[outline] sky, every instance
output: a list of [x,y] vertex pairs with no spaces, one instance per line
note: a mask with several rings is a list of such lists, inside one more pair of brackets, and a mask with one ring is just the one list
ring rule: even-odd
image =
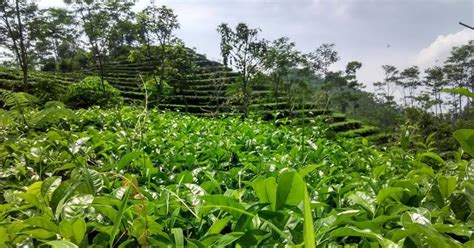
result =
[[[437,64],[441,65],[453,47],[463,45],[474,38],[474,31],[459,25],[459,20],[474,27],[474,0],[468,0],[160,0],[155,0],[154,4],[167,6],[173,9],[178,16],[181,27],[175,34],[190,47],[194,47],[200,53],[206,54],[210,59],[221,61],[219,46],[219,36],[216,29],[219,24],[224,23],[234,26],[240,22],[245,22],[251,27],[262,29],[259,37],[271,40],[286,36],[296,43],[297,49],[303,52],[311,52],[324,43],[333,43],[341,58],[331,69],[342,70],[349,61],[359,60],[363,65],[357,76],[370,90],[372,83],[383,79],[382,65],[387,64],[394,65],[401,69],[417,64],[423,69]],[[38,0],[39,7],[64,6],[62,0]],[[150,4],[150,0],[138,0],[134,9],[139,10]]]

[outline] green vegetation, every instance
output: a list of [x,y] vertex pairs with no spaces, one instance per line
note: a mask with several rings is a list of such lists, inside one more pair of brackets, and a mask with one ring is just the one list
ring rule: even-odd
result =
[[116,105],[120,103],[120,92],[109,84],[106,80],[102,81],[100,77],[89,76],[85,78],[78,83],[69,85],[67,92],[65,96],[65,103],[74,108],[86,108],[94,106],[99,106],[108,107]]
[[[325,129],[318,125],[305,129],[288,125],[278,126],[260,120],[214,119],[128,108],[104,111],[98,108],[75,111],[76,118],[67,121],[63,127],[51,127],[43,131],[30,130],[21,132],[10,126],[0,148],[2,197],[0,206],[2,246],[25,244],[76,245],[82,247],[93,245],[134,247],[139,245],[203,247],[210,246],[260,246],[312,244],[328,246],[341,243],[388,247],[406,246],[455,247],[468,243],[472,234],[472,196],[473,164],[463,158],[461,151],[451,153],[454,158],[446,160],[433,153],[431,147],[406,148],[412,138],[408,131],[399,144],[382,151],[364,139],[325,139]],[[457,134],[465,152],[472,152],[472,130],[469,135]]]
[[[233,28],[224,23],[217,27],[223,63],[212,61],[185,45],[174,33],[180,26],[177,15],[170,8],[151,5],[135,13],[131,1],[65,1],[67,8],[38,9],[35,0],[6,0],[0,2],[0,47],[12,58],[0,68],[0,247],[331,247],[474,247],[474,178],[473,41],[453,49],[443,65],[424,69],[413,66],[401,70],[391,65],[383,65],[385,79],[374,83],[375,92],[366,92],[356,76],[363,63],[350,60],[342,71],[329,70],[341,58],[334,44],[323,44],[307,53],[297,50],[296,44],[286,37],[270,41],[261,38],[261,30],[240,22]],[[393,93],[400,90],[400,98]]]

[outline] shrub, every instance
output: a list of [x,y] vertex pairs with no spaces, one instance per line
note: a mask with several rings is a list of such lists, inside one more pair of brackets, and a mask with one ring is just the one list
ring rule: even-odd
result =
[[159,82],[159,77],[157,77],[157,81],[155,81],[150,75],[145,82],[145,84],[147,91],[148,95],[152,98],[148,100],[151,101],[155,101],[157,100],[157,96],[160,96],[160,99],[164,99],[163,98],[172,94],[172,88],[165,79],[161,81],[161,87],[156,83]]
[[64,129],[69,126],[69,122],[76,119],[75,113],[71,110],[65,107],[63,103],[58,101],[50,101],[45,104],[43,109],[32,114],[30,121],[30,125],[37,130],[46,130],[52,127],[60,127]]
[[93,106],[110,107],[116,105],[120,103],[120,92],[109,84],[105,79],[102,86],[100,77],[94,76],[90,76],[85,78],[76,84],[71,84],[68,89],[65,99],[66,104],[73,108],[87,108]]
[[33,83],[32,86],[32,91],[36,97],[38,97],[39,102],[41,103],[45,103],[49,101],[55,101],[61,99],[62,97],[66,92],[66,88],[59,82],[53,79],[54,80],[39,80]]

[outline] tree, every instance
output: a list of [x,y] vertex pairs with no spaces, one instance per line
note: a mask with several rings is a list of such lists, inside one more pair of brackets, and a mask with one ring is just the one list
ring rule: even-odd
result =
[[393,92],[394,94],[395,85],[399,84],[399,73],[398,69],[394,66],[390,65],[383,65],[382,67],[385,73],[385,76],[384,81],[374,83],[374,86],[377,87],[377,91],[379,91],[379,95],[382,99],[382,101],[389,105],[393,105],[395,104],[394,99]]
[[239,23],[235,28],[235,30],[231,29],[227,24],[224,23],[218,26],[217,30],[221,37],[220,47],[224,65],[229,66],[233,66],[239,73],[239,87],[242,98],[242,106],[243,117],[247,117],[250,100],[250,96],[253,86],[253,79],[259,71],[259,68],[263,66],[264,55],[267,47],[267,42],[258,38],[259,29],[249,28],[245,23]]
[[434,67],[425,69],[424,85],[431,89],[431,93],[434,97],[435,114],[437,115],[442,113],[442,107],[443,101],[441,97],[441,91],[447,84],[447,82],[444,77],[444,73],[443,68],[439,67],[440,66],[436,66]]
[[415,92],[417,88],[417,87],[421,86],[421,81],[419,80],[419,76],[420,72],[418,66],[411,66],[411,67],[404,69],[400,74],[400,78],[396,81],[398,85],[401,85],[403,89],[403,94],[404,104],[405,108],[407,105],[406,98],[407,98],[405,89],[406,90],[407,88],[409,92],[408,98],[410,99],[410,106],[413,107],[414,105]]
[[[348,93],[349,95],[348,81],[343,71],[328,71],[324,79],[325,89],[326,91],[331,93],[331,97],[333,101],[329,101],[325,100],[326,107],[332,102],[335,107],[339,107],[341,111],[345,112],[349,104]],[[336,89],[332,92],[329,92],[333,89]],[[330,93],[325,93],[328,94]]]
[[38,8],[34,1],[22,0],[2,0],[0,3],[0,46],[4,47],[11,51],[16,59],[23,75],[23,82],[25,86],[28,82],[28,73],[30,62],[31,52],[34,52],[33,46],[34,48],[37,33],[34,25],[37,15]]
[[185,47],[182,42],[177,42],[179,43],[172,47],[169,48],[173,50],[169,52],[172,56],[170,60],[172,64],[170,74],[170,82],[174,85],[175,93],[181,95],[181,99],[185,104],[186,111],[188,111],[188,103],[186,99],[184,90],[188,87],[188,82],[189,78],[192,78],[196,70],[196,55],[195,51]]
[[[445,62],[444,68],[447,78],[453,88],[468,87],[472,92],[474,89],[474,41],[472,40],[467,44],[460,47],[454,47],[452,50],[450,55]],[[463,99],[462,95],[458,95],[457,104],[454,100],[453,105],[455,109],[457,108],[459,113],[463,112],[462,111]]]
[[70,0],[65,0],[65,2],[71,5],[74,11],[80,19],[84,33],[87,38],[87,42],[94,56],[96,66],[100,73],[103,91],[105,90],[104,79],[106,72],[107,56],[112,48],[111,44],[115,42],[116,37],[113,32],[119,24],[131,18],[131,6],[133,6],[133,2],[129,1],[100,1],[78,0],[74,1]]
[[79,48],[79,47],[76,41],[79,37],[79,33],[77,30],[77,23],[71,12],[65,9],[57,8],[50,8],[41,11],[41,16],[38,20],[38,27],[40,35],[37,44],[36,49],[39,54],[39,63],[42,67],[43,70],[57,70],[60,64],[65,60],[69,60],[74,57]]
[[[338,53],[334,49],[335,44],[323,44],[318,48],[313,52],[312,52],[307,55],[309,64],[311,69],[316,73],[321,73],[325,79],[328,72],[329,66],[338,61],[339,59]],[[326,110],[329,106],[330,101],[329,94],[331,89],[331,85],[329,84],[330,80],[324,80],[325,85],[323,87],[325,94],[325,102]]]
[[314,73],[310,67],[306,66],[307,67],[296,67],[289,70],[288,75],[285,80],[284,85],[284,89],[287,95],[288,106],[291,112],[298,104],[304,108],[307,101],[313,99],[309,99],[315,90],[315,84],[322,82],[321,78],[314,74]]
[[358,82],[356,75],[357,71],[362,67],[362,63],[361,63],[357,61],[351,61],[346,65],[345,72],[345,76],[347,80],[348,84],[348,87],[354,89],[360,89],[364,88],[363,84]]
[[361,91],[365,87],[362,83],[358,82],[356,75],[357,71],[362,67],[362,63],[361,63],[357,61],[351,61],[346,65],[345,72],[345,77],[347,81],[347,86],[350,90],[345,94],[343,96],[342,100],[345,101],[352,103],[352,111],[354,115],[355,111],[359,104],[357,103],[362,96]]
[[353,111],[355,111],[356,105],[357,100],[361,97],[359,90],[363,88],[363,84],[358,82],[356,75],[357,71],[362,67],[361,63],[357,61],[350,61],[346,66],[345,71],[328,71],[324,80],[325,88],[330,90],[332,100],[334,100],[330,102],[334,102],[333,106],[343,112],[346,112],[352,102],[353,107]]
[[[263,67],[269,74],[272,85],[272,90],[274,99],[276,103],[280,103],[279,102],[283,84],[289,82],[289,78],[290,70],[297,68],[301,64],[302,60],[301,53],[295,49],[295,43],[290,41],[288,37],[283,37],[274,41],[268,46],[263,62]],[[291,99],[287,99],[288,101]]]
[[[153,69],[153,79],[158,89],[156,93],[156,105],[159,105],[164,82],[169,80],[168,72],[170,68],[170,58],[173,56],[169,48],[174,45],[177,41],[173,33],[176,30],[180,27],[177,18],[172,9],[170,9],[165,6],[159,7],[153,6],[149,6],[137,14],[137,28],[139,40],[144,47],[145,51],[144,52],[148,62]],[[157,50],[152,46],[157,44]]]

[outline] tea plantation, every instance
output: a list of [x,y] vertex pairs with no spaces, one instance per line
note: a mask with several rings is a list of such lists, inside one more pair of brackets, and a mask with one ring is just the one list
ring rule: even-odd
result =
[[[158,105],[159,109],[193,113],[199,115],[215,116],[221,114],[232,114],[239,111],[239,103],[234,94],[230,93],[232,85],[238,78],[238,74],[222,64],[206,59],[203,55],[195,54],[196,72],[188,78],[184,86],[171,84],[171,90]],[[323,109],[312,103],[301,104],[284,101],[275,102],[275,98],[271,96],[271,87],[264,84],[256,86],[252,89],[250,108],[252,112],[266,120],[273,120],[283,118],[297,119],[290,123],[300,122],[301,117],[306,117],[308,122],[312,119],[324,119],[333,131],[348,137],[376,135],[378,128],[368,125],[364,125],[361,121],[347,119],[344,114],[336,113],[328,109]],[[144,105],[145,91],[143,85],[145,77],[154,74],[151,66],[145,61],[132,63],[123,59],[111,62],[107,66],[107,72],[105,78],[112,86],[120,91],[120,95],[124,102],[131,105]],[[86,76],[95,75],[99,72],[95,67],[90,67],[90,69],[72,73],[59,73],[39,72],[35,71],[31,73],[30,80],[32,85],[52,84],[55,86],[48,86],[65,89],[71,84],[76,83]],[[9,90],[14,89],[15,85],[21,85],[21,72],[17,70],[0,68],[0,88]],[[155,105],[153,96],[149,95],[148,103]]]
[[[328,138],[328,130],[338,125],[328,126],[321,121],[310,125],[277,125],[282,120],[270,121],[229,117],[216,118],[133,107],[106,110],[98,108],[71,111],[59,103],[50,102],[41,110],[34,110],[25,100],[23,105],[3,112],[0,152],[0,190],[0,247],[22,246],[85,247],[227,247],[278,247],[282,246],[329,247],[358,245],[362,247],[472,247],[474,163],[461,150],[453,152],[450,160],[433,153],[430,144],[418,144],[416,149],[410,148],[413,138],[408,128],[396,147],[376,147],[364,138]],[[465,140],[467,131],[458,137],[466,152],[472,152],[472,144]],[[351,121],[351,126],[358,126],[359,122]]]
[[[65,248],[206,247],[397,248],[474,248],[474,41],[472,37],[472,10],[465,1],[436,1],[427,7],[424,1],[403,1],[185,1],[1,0],[0,5],[0,248]],[[264,33],[260,27],[248,25],[242,17],[253,24],[272,27]],[[176,7],[177,11],[164,6],[165,2]],[[219,62],[210,60],[220,54]],[[178,13],[185,16],[180,24]]]

